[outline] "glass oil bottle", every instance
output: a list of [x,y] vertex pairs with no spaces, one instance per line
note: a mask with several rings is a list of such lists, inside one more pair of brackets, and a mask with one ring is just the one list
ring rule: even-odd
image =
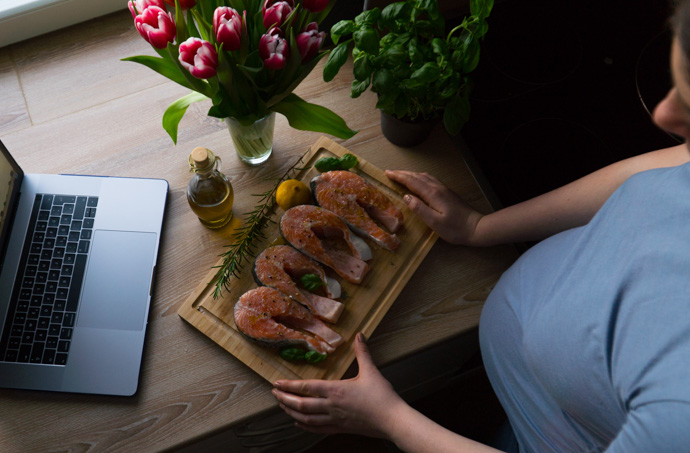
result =
[[209,149],[198,147],[191,152],[189,159],[190,172],[194,173],[187,187],[187,198],[191,208],[203,225],[209,228],[221,228],[232,220],[232,209],[234,198],[233,189],[228,179],[220,170],[221,159],[213,154]]

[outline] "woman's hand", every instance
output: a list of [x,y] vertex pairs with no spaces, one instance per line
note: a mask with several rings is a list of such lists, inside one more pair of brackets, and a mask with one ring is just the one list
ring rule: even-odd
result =
[[355,340],[354,347],[359,369],[358,376],[352,379],[336,381],[316,380],[282,380],[275,383],[273,393],[280,403],[280,407],[295,420],[297,426],[308,431],[320,433],[349,433],[389,439],[391,427],[395,424],[396,413],[401,413],[398,409],[406,405],[390,384],[380,373],[374,364],[364,340],[363,334],[359,333]]
[[435,178],[427,173],[418,173],[407,171],[396,171],[386,170],[385,174],[389,178],[407,187],[412,193],[403,197],[410,210],[416,214],[443,239],[449,243],[467,245],[481,245],[476,233],[476,229],[479,221],[483,216],[472,208],[447,187]]

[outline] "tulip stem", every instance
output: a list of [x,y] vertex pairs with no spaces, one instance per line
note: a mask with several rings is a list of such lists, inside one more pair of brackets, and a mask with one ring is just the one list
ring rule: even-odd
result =
[[259,158],[271,152],[273,143],[273,138],[275,115],[273,112],[249,126],[244,126],[233,118],[227,118],[226,121],[229,127],[230,134],[238,154],[242,160],[251,160]]

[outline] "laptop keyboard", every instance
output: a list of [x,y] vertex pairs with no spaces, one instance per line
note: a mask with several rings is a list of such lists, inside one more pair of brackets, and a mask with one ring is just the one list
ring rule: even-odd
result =
[[35,199],[29,228],[12,297],[12,301],[6,320],[0,345],[0,361],[60,365],[67,363],[82,283],[92,237],[98,197],[38,194]]

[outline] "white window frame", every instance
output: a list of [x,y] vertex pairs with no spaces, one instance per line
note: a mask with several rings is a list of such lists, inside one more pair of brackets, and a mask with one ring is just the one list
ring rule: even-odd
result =
[[127,8],[127,0],[0,0],[0,47],[11,44],[97,17]]

